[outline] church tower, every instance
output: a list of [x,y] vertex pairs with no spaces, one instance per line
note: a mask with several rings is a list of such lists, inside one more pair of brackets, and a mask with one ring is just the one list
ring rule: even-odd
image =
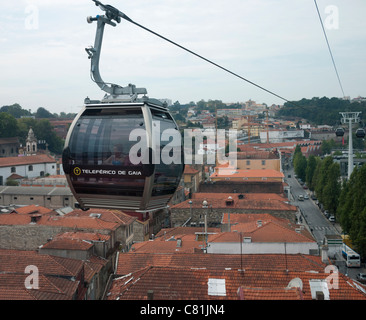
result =
[[27,156],[32,155],[36,155],[37,151],[37,140],[34,134],[32,127],[30,127],[26,141],[26,152],[25,152]]

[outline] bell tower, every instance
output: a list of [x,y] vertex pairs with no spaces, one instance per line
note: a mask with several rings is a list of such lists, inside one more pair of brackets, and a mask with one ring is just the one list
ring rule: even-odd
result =
[[37,140],[34,134],[32,127],[30,127],[26,141],[26,147],[25,154],[28,156],[32,155],[36,155],[37,151]]

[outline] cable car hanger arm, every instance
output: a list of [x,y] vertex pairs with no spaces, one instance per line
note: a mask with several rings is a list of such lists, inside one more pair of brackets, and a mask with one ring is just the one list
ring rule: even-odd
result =
[[91,0],[99,7],[107,13],[104,15],[98,15],[95,17],[87,17],[87,22],[90,23],[97,21],[97,29],[95,38],[94,47],[90,47],[85,49],[88,54],[88,58],[91,59],[91,72],[93,79],[102,90],[114,96],[123,95],[129,95],[133,98],[133,97],[137,97],[138,94],[146,94],[147,90],[144,88],[136,88],[135,85],[130,84],[126,87],[122,87],[116,84],[108,83],[104,82],[100,74],[99,68],[99,64],[102,45],[105,23],[115,27],[116,23],[111,20],[113,20],[120,24],[121,17],[127,20],[131,20],[127,16],[115,8],[109,5],[105,5],[95,0]]

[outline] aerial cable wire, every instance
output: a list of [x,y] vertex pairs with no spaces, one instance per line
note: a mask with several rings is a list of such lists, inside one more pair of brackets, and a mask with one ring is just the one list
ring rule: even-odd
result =
[[344,98],[345,96],[342,84],[339,76],[334,58],[332,52],[328,39],[323,23],[319,10],[316,0],[314,0],[314,1],[319,18],[322,28],[323,32],[328,48],[331,58],[338,80],[343,95]]
[[215,66],[236,77],[256,87],[293,105],[297,107],[302,107],[295,103],[257,84],[234,72],[216,63],[209,59],[204,57],[193,51],[175,42],[152,30],[136,22],[120,11],[111,6],[107,5],[103,5],[100,1],[96,0],[91,0],[98,6],[103,10],[109,13],[110,17],[115,20],[119,23],[121,18],[131,23],[152,34],[176,46],[197,57]]

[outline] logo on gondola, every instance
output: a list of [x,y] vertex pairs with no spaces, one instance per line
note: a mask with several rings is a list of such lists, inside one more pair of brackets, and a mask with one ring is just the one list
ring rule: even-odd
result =
[[81,173],[81,169],[79,167],[75,167],[73,171],[76,176],[79,176]]

